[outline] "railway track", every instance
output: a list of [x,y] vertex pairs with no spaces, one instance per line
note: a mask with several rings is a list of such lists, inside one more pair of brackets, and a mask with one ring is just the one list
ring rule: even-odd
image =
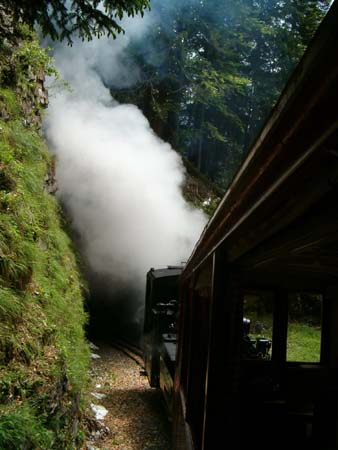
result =
[[111,339],[110,343],[104,342],[97,342],[98,346],[97,353],[100,357],[92,360],[92,367],[89,394],[104,394],[98,402],[94,399],[93,404],[98,403],[108,411],[102,422],[102,433],[96,434],[96,428],[88,430],[88,440],[86,448],[113,450],[140,450],[151,449],[171,450],[171,432],[164,413],[161,409],[161,400],[159,392],[151,388],[143,370],[143,362],[141,349],[124,341]]
[[112,346],[119,350],[135,361],[144,371],[144,366],[143,353],[141,348],[136,346],[135,345],[125,341],[121,340],[116,340],[112,342]]

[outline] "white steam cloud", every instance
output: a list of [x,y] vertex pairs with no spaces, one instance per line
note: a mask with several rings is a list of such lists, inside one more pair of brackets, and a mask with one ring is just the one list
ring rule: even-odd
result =
[[[186,261],[206,222],[206,218],[200,211],[193,208],[183,199],[181,189],[185,174],[182,162],[178,155],[170,146],[155,135],[141,111],[133,105],[121,105],[114,101],[105,85],[111,83],[127,86],[135,82],[138,76],[137,68],[124,65],[124,51],[129,39],[124,36],[115,41],[104,38],[87,43],[77,43],[72,47],[61,47],[55,51],[55,59],[62,76],[71,83],[72,92],[65,91],[51,98],[45,125],[46,135],[52,150],[57,156],[57,177],[60,197],[72,219],[74,227],[81,236],[82,249],[92,271],[111,280],[112,288],[131,285],[142,294],[146,273],[150,267],[161,267]],[[127,36],[142,33],[142,28],[149,25],[149,19],[133,19],[131,30],[127,23]]]

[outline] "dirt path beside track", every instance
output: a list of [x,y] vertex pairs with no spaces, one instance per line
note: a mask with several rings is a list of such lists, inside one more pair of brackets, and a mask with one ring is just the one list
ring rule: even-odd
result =
[[92,361],[90,399],[92,404],[98,405],[98,411],[106,412],[99,407],[103,406],[107,411],[105,417],[99,420],[102,425],[101,431],[92,431],[84,450],[171,450],[170,437],[170,426],[164,412],[159,392],[149,386],[148,380],[139,365],[125,354],[115,348],[98,344],[98,350],[93,350],[100,358],[94,356]]

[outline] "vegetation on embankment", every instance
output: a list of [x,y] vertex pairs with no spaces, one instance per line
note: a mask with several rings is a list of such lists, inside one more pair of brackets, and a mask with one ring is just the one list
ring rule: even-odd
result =
[[85,314],[83,309],[82,294],[83,288],[71,242],[64,230],[58,204],[51,194],[53,162],[40,135],[41,111],[48,101],[43,86],[44,73],[52,71],[49,58],[40,47],[34,34],[25,25],[13,23],[0,7],[0,446],[1,450],[58,449],[76,449],[81,435],[78,424],[80,415],[81,392],[86,382],[89,354],[84,334]]

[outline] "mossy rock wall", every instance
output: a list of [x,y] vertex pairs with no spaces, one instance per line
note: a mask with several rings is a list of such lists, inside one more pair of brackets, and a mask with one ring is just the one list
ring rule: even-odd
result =
[[84,334],[84,327],[86,318],[83,307],[83,288],[72,244],[64,228],[60,209],[55,199],[50,193],[53,189],[53,162],[40,135],[41,113],[47,102],[47,95],[43,85],[44,73],[52,70],[48,56],[39,46],[36,36],[24,24],[13,24],[8,13],[0,6],[0,450],[80,449],[81,432],[78,426],[81,409],[81,393],[86,383],[89,353]]

